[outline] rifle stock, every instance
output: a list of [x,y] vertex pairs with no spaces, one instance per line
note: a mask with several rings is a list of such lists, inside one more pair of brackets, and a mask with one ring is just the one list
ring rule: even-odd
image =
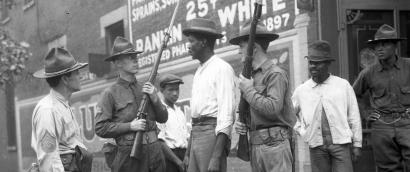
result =
[[[247,52],[244,63],[244,68],[243,66],[242,74],[244,77],[249,79],[251,76],[252,66],[252,62],[254,46],[256,29],[258,23],[261,16],[262,7],[262,3],[261,0],[259,0],[254,3],[255,7],[254,13],[251,24],[248,43]],[[239,138],[238,144],[237,157],[245,161],[249,161],[250,159],[250,150],[249,146],[248,135],[246,134],[244,135],[240,135]],[[245,123],[248,127],[250,124],[250,112],[249,103],[244,99],[242,95],[241,94],[241,99],[239,105],[239,120],[243,123]]]
[[[153,83],[155,80],[160,62],[163,50],[167,47],[167,44],[171,36],[170,35],[175,18],[180,2],[180,0],[178,0],[171,19],[167,32],[164,32],[165,36],[162,42],[161,48],[158,50],[154,65],[149,77],[148,82]],[[135,158],[137,158],[137,155],[141,155],[142,153],[142,143],[143,135],[144,131],[137,131],[135,135],[135,137],[132,149],[130,155],[130,157]],[[147,103],[149,100],[148,94],[144,93],[138,109],[137,119],[146,119],[146,114],[145,110],[146,110]]]

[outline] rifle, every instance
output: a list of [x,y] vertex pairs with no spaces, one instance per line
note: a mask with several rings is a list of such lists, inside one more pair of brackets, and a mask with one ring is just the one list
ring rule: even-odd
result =
[[[249,79],[251,77],[252,67],[252,63],[254,46],[256,29],[258,23],[261,16],[262,6],[262,2],[261,0],[257,0],[254,4],[255,8],[250,29],[248,44],[246,58],[245,56],[243,71],[242,69],[242,74],[244,77]],[[239,138],[238,144],[237,157],[245,161],[249,161],[250,159],[250,150],[249,146],[248,135],[246,134],[244,135],[240,135]],[[248,126],[250,125],[250,110],[249,103],[244,99],[242,95],[241,96],[241,97],[239,105],[239,120],[243,123],[245,123],[247,127]]]
[[[176,13],[180,3],[180,0],[178,0],[171,19],[170,24],[167,31],[163,34],[165,35],[160,49],[158,50],[154,65],[152,70],[151,71],[148,81],[152,83],[155,81],[156,76],[163,50],[167,47],[167,44],[171,36],[170,33],[175,19]],[[135,158],[136,158],[137,155],[141,155],[142,153],[142,141],[143,131],[137,131],[135,135],[135,137],[133,145],[131,152],[130,157]],[[137,114],[137,119],[146,119],[147,114],[145,113],[146,108],[149,98],[148,94],[144,93],[141,101],[139,107]]]

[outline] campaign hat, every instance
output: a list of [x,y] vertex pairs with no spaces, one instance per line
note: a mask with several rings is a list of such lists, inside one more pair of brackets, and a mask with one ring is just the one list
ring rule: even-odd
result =
[[47,54],[46,53],[44,64],[44,68],[41,69],[37,71],[33,74],[34,77],[39,78],[49,78],[65,74],[79,69],[83,68],[89,64],[87,63],[81,63],[77,61],[76,60],[69,51],[63,48],[57,47],[59,48],[51,48]]
[[398,37],[398,34],[396,29],[389,25],[385,24],[383,24],[376,32],[374,38],[374,39],[368,41],[367,43],[370,44],[375,44],[382,41],[389,41],[398,42],[404,40],[406,40],[406,38],[402,38]]
[[[278,38],[279,36],[279,35],[272,32],[268,31],[266,27],[262,22],[258,22],[256,29],[255,34],[256,39],[261,38],[262,38],[269,41],[270,42]],[[229,43],[235,45],[239,45],[240,41],[249,39],[250,30],[251,26],[251,20],[248,20],[243,26],[238,35],[235,37],[229,40]]]
[[112,52],[111,56],[108,57],[104,60],[107,61],[112,61],[116,59],[118,57],[122,55],[131,55],[143,53],[140,51],[136,51],[133,45],[133,44],[126,39],[122,37],[118,36],[115,40],[113,44],[112,51],[110,52]]

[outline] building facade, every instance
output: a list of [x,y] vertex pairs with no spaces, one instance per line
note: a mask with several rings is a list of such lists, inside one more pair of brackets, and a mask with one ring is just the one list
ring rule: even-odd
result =
[[[144,51],[139,58],[140,71],[136,76],[139,81],[145,81],[148,76],[170,20],[177,0],[122,0],[118,1],[100,0],[74,1],[52,0],[1,0],[1,24],[15,39],[27,41],[34,56],[27,63],[28,74],[15,84],[15,114],[9,116],[5,110],[0,110],[0,167],[6,167],[8,171],[22,171],[28,168],[35,159],[34,151],[30,148],[31,128],[31,115],[35,104],[49,91],[45,81],[33,78],[30,74],[41,68],[44,55],[51,47],[60,46],[67,47],[80,62],[90,62],[88,69],[82,72],[82,90],[74,94],[72,102],[85,144],[95,155],[92,171],[110,171],[105,163],[103,155],[100,151],[103,143],[109,141],[95,136],[94,127],[95,106],[101,91],[113,83],[117,77],[111,64],[102,61],[111,52],[110,48],[116,36],[123,36],[132,41],[138,50]],[[271,43],[268,49],[274,63],[289,71],[291,90],[308,79],[307,61],[303,58],[308,54],[308,43],[318,39],[328,40],[332,45],[333,55],[337,59],[331,69],[332,73],[353,82],[359,71],[371,62],[373,58],[365,58],[362,52],[366,50],[365,40],[371,39],[376,30],[381,24],[386,23],[397,27],[401,37],[410,37],[410,2],[406,0],[396,0],[392,1],[376,0],[263,0],[262,20],[269,30],[280,35],[279,39]],[[254,0],[183,0],[179,7],[167,49],[163,53],[158,73],[172,73],[182,77],[185,83],[181,87],[179,103],[188,114],[193,75],[199,63],[188,56],[187,41],[181,32],[189,20],[198,17],[206,17],[214,20],[225,36],[217,42],[215,52],[223,59],[230,63],[238,75],[242,68],[238,47],[229,45],[228,40],[237,34],[243,22],[251,18]],[[296,172],[310,172],[310,167],[308,149],[305,143],[298,138],[296,146]],[[234,152],[237,143],[234,136],[228,164],[230,171],[249,171],[249,164],[236,158]],[[365,140],[362,159],[355,166],[357,171],[370,171],[374,170],[369,144]],[[405,42],[400,45],[400,55],[409,57],[410,53],[410,45]],[[0,109],[5,109],[7,99],[3,90],[0,96]],[[364,127],[364,137],[368,136],[368,128]]]

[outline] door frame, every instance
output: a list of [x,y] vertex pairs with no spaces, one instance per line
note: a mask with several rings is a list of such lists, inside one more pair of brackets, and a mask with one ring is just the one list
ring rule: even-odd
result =
[[394,16],[394,26],[400,34],[399,21],[399,12],[403,10],[410,10],[410,0],[390,0],[387,3],[386,0],[337,0],[338,27],[339,35],[338,34],[339,52],[340,61],[339,66],[340,72],[340,76],[344,78],[349,78],[349,67],[348,50],[347,27],[346,14],[346,10],[350,9],[371,10],[393,10]]

